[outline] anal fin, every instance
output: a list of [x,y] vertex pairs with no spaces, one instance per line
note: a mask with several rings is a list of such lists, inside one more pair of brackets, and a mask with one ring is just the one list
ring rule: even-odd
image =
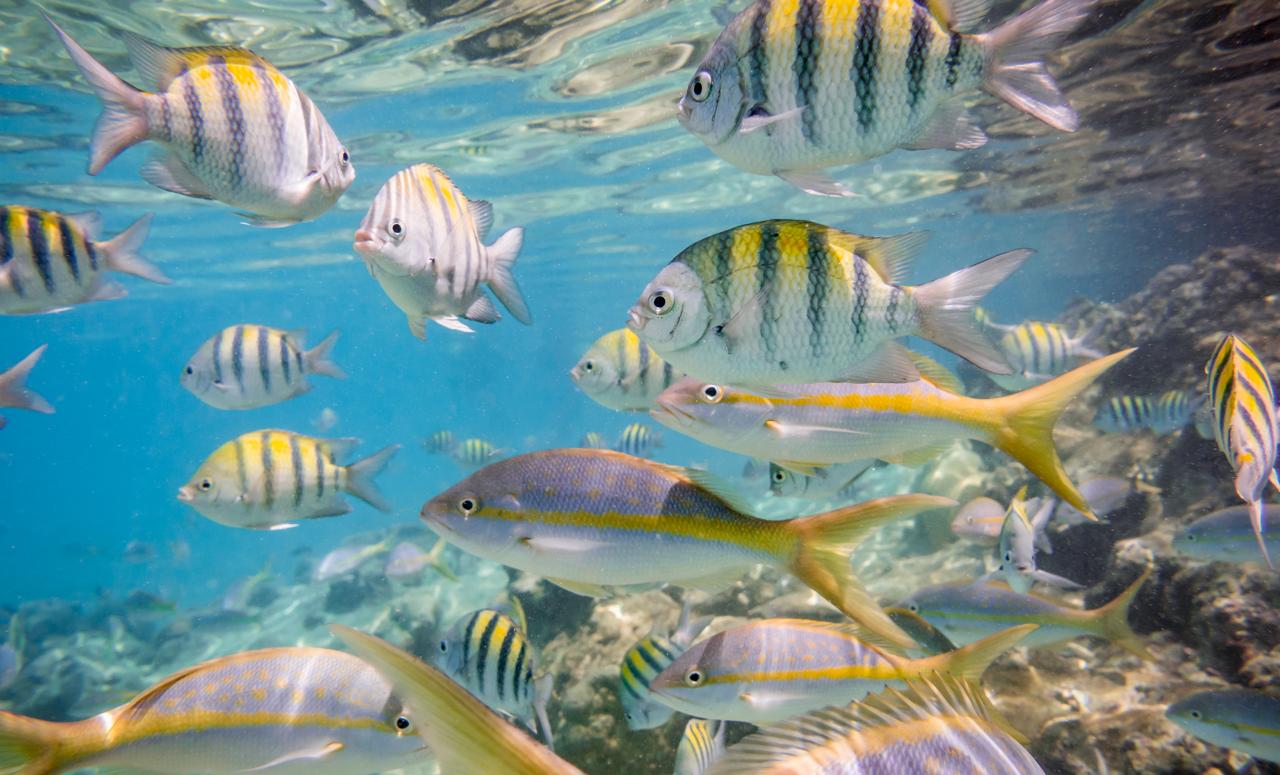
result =
[[186,166],[175,154],[165,154],[154,157],[144,164],[140,172],[144,180],[156,187],[185,196],[204,199],[214,199],[205,186]]
[[915,140],[903,147],[914,150],[937,149],[958,150],[971,150],[985,145],[989,138],[967,111],[963,102],[957,98],[945,103],[938,108]]
[[820,170],[801,171],[796,170],[774,172],[778,177],[807,193],[820,196],[847,198],[854,198],[858,195]]

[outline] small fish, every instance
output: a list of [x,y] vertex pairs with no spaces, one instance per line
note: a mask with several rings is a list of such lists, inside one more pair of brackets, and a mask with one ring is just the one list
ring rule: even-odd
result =
[[1128,624],[1128,611],[1135,597],[1152,572],[1149,568],[1132,584],[1112,601],[1097,609],[1086,610],[1064,607],[1053,601],[1034,595],[1016,593],[999,583],[931,586],[919,591],[904,600],[900,606],[922,617],[959,646],[970,644],[1015,624],[1026,623],[1038,624],[1039,628],[1024,640],[1023,645],[1030,647],[1048,646],[1082,636],[1102,638],[1144,659],[1154,659],[1141,640]]
[[1192,735],[1208,743],[1244,753],[1263,761],[1280,763],[1280,697],[1257,690],[1234,688],[1199,692],[1170,705],[1166,710],[1165,717]]
[[[1127,479],[1112,477],[1099,477],[1081,482],[1079,490],[1095,515],[1105,516],[1113,513],[1124,507],[1131,495],[1137,491],[1136,483]],[[1070,525],[1080,524],[1089,521],[1076,509],[1068,504],[1059,503],[1053,515],[1054,522]]]
[[957,512],[951,524],[951,531],[958,537],[981,544],[994,546],[998,544],[1007,509],[995,500],[984,496],[979,496],[963,504]]
[[948,673],[977,683],[990,663],[1033,631],[1036,625],[1023,624],[953,652],[914,660],[884,652],[860,637],[858,626],[799,619],[771,619],[751,622],[720,632],[693,645],[655,678],[651,685],[654,696],[674,709],[696,717],[768,724],[831,705],[844,704],[910,679],[935,673]]
[[104,104],[90,144],[89,174],[94,175],[125,149],[151,139],[162,151],[142,167],[142,178],[156,187],[185,196],[217,200],[236,208],[253,225],[275,227],[316,218],[329,209],[353,182],[355,173],[348,154],[315,104],[272,64],[247,49],[225,46],[167,48],[128,31],[121,35],[136,70],[156,86],[156,93],[141,91],[110,72],[45,15],[80,71]]
[[1015,495],[1006,511],[999,538],[997,553],[997,568],[980,580],[1002,579],[1015,593],[1026,594],[1035,582],[1063,589],[1081,589],[1083,585],[1038,568],[1036,560],[1037,548],[1037,537],[1043,535],[1057,504],[1053,499],[1037,499],[1035,515],[1029,515],[1030,506],[1025,499],[1026,487]]
[[1069,132],[1078,128],[1078,118],[1043,62],[1089,13],[1092,0],[1048,0],[986,33],[972,34],[989,7],[989,2],[916,2],[912,0],[808,0],[796,3],[755,0],[730,21],[702,60],[678,105],[678,121],[721,158],[750,173],[778,176],[811,195],[854,196],[828,176],[825,169],[874,158],[898,148],[967,150],[982,146],[988,138],[965,108],[965,97],[979,87],[1057,129]]
[[454,463],[465,470],[472,471],[502,458],[506,451],[483,439],[475,438],[471,438],[458,442],[449,454]]
[[131,613],[170,614],[177,612],[177,605],[174,601],[162,598],[146,590],[136,589],[129,592],[123,603],[125,610]]
[[439,538],[430,551],[424,552],[417,545],[410,542],[401,542],[394,547],[389,554],[384,571],[385,575],[391,578],[408,578],[418,576],[424,567],[431,566],[441,575],[453,581],[459,580],[443,559],[443,551],[448,543]]
[[594,449],[609,449],[609,444],[606,438],[601,434],[594,431],[586,432],[578,445],[583,448]]
[[596,340],[569,373],[578,388],[598,403],[608,408],[620,411],[646,411],[652,408],[654,399],[682,375],[676,371],[651,348],[641,342],[634,332],[624,327],[608,333]]
[[311,350],[303,350],[304,334],[249,324],[227,327],[204,343],[186,365],[181,376],[182,386],[205,403],[220,409],[251,409],[277,404],[311,390],[307,377],[315,373],[343,380],[347,375],[328,357],[339,335],[336,330]]
[[955,506],[951,499],[924,495],[893,496],[790,521],[770,521],[753,517],[727,488],[704,471],[677,468],[607,450],[562,449],[525,454],[489,465],[424,504],[420,515],[433,532],[471,554],[544,577],[576,593],[604,597],[608,587],[647,587],[661,582],[689,588],[724,589],[757,564],[786,569],[870,631],[909,648],[912,640],[887,618],[854,577],[848,554],[874,529],[896,519]]
[[333,429],[338,423],[340,418],[337,412],[331,407],[325,407],[321,411],[312,421],[312,426],[318,433],[326,433]]
[[[41,345],[17,364],[0,374],[0,407],[19,408],[47,414],[54,414],[54,408],[46,399],[26,386],[26,382],[31,372],[47,348],[47,345]],[[0,428],[4,427],[6,420],[0,416]]]
[[369,560],[387,551],[388,547],[386,540],[371,544],[344,546],[333,550],[324,556],[313,572],[312,580],[316,582],[326,581],[353,573]]
[[839,772],[863,775],[901,775],[939,772],[1014,775],[1044,775],[1044,771],[1023,746],[1027,740],[1002,717],[977,684],[943,674],[935,674],[908,681],[903,688],[890,688],[842,708],[825,709],[757,731],[731,747],[707,775],[834,775]]
[[908,652],[917,656],[933,656],[957,650],[956,646],[939,630],[918,614],[904,608],[886,608],[886,614],[897,624],[910,634],[919,647]]
[[243,578],[234,583],[225,593],[220,604],[221,610],[225,611],[242,613],[246,612],[257,591],[272,577],[271,560],[269,557],[264,563],[262,568],[252,576]]
[[457,445],[457,441],[453,432],[447,429],[444,429],[433,432],[423,443],[428,452],[435,454],[447,454],[453,451]]
[[704,775],[725,750],[725,723],[700,719],[691,719],[687,722],[676,752],[673,775]]
[[1204,401],[1203,397],[1193,396],[1185,391],[1175,390],[1152,396],[1123,396],[1110,398],[1099,410],[1094,419],[1094,426],[1107,433],[1131,432],[1141,429],[1148,429],[1159,435],[1170,433],[1186,426],[1194,421],[1197,412]]
[[1268,481],[1280,491],[1280,477],[1277,473],[1277,445],[1280,441],[1280,414],[1277,410],[1275,389],[1256,352],[1238,336],[1228,335],[1220,342],[1206,365],[1208,398],[1213,409],[1215,440],[1236,473],[1235,484],[1237,495],[1251,507],[1251,521],[1258,545],[1269,567],[1274,567],[1264,539],[1265,525],[1262,498]]
[[296,527],[296,520],[338,516],[348,513],[351,507],[339,496],[346,492],[385,512],[391,509],[374,485],[373,478],[382,471],[399,447],[395,444],[351,465],[338,465],[334,458],[343,456],[359,442],[353,439],[322,440],[283,430],[262,430],[245,434],[219,447],[199,468],[190,481],[179,490],[177,497],[211,520],[232,527],[273,530]]
[[480,285],[487,285],[517,320],[528,325],[533,320],[512,271],[523,240],[523,228],[510,229],[491,245],[483,245],[494,219],[491,203],[467,198],[439,168],[421,163],[396,173],[381,187],[354,237],[354,250],[364,259],[367,268],[393,302],[406,314],[411,332],[420,339],[426,339],[425,324],[429,320],[450,329],[466,332],[473,331],[462,319],[486,324],[496,322],[501,316]]
[[96,241],[101,229],[101,217],[92,212],[69,215],[22,206],[0,206],[0,314],[19,315],[61,311],[82,303],[117,299],[127,295],[124,287],[104,275],[108,271],[126,273],[160,284],[173,282],[157,268],[142,258],[139,252],[148,235],[152,216],[146,214],[113,239],[103,242]]
[[163,680],[124,705],[80,722],[51,722],[0,712],[0,770],[52,775],[90,768],[196,775],[204,773],[314,773],[318,775],[358,775],[372,771],[390,771],[428,760],[431,756],[416,733],[414,718],[378,671],[357,657],[329,649],[297,647],[251,651],[215,659],[179,672]]
[[838,497],[847,492],[861,476],[875,465],[875,460],[859,460],[847,463],[835,464],[815,469],[811,474],[798,473],[787,469],[774,463],[770,463],[769,470],[770,491],[774,496],[802,498],[809,500],[827,500]]
[[708,381],[753,385],[767,385],[846,380],[901,382],[919,377],[917,368],[896,339],[916,334],[994,373],[1011,372],[1001,353],[972,319],[972,305],[1022,265],[1033,251],[1016,249],[921,286],[903,285],[912,261],[928,237],[923,231],[885,238],[863,237],[807,221],[775,220],[743,225],[704,239],[683,250],[650,282],[629,312],[629,329],[675,368]]
[[1132,353],[1132,348],[1093,361],[1045,383],[1014,394],[981,400],[953,393],[926,379],[900,384],[878,383],[825,383],[777,386],[769,389],[740,388],[689,378],[676,383],[658,398],[658,408],[650,413],[657,421],[681,433],[718,448],[753,457],[768,457],[786,469],[806,473],[824,465],[876,458],[905,465],[920,465],[934,458],[955,439],[977,439],[997,447],[1027,467],[1067,503],[1088,514],[1089,506],[1065,472],[1052,438],[1052,428],[1070,401],[1119,361]]
[[122,559],[125,563],[135,565],[144,564],[148,564],[155,561],[157,557],[156,549],[154,544],[138,540],[131,540],[126,545],[122,553]]
[[[1256,554],[1257,546],[1252,520],[1252,506],[1243,505],[1221,509],[1199,519],[1180,529],[1173,539],[1173,545],[1182,555],[1206,561],[1240,563],[1245,562],[1258,562],[1261,558]],[[1263,522],[1264,528],[1263,539],[1267,546],[1268,554],[1280,552],[1280,504],[1263,504]]]
[[484,609],[467,614],[458,620],[439,643],[438,665],[451,677],[491,708],[520,720],[532,730],[541,732],[549,747],[553,747],[552,730],[546,714],[546,705],[552,690],[551,674],[537,676],[538,651],[527,639],[527,625],[518,598],[512,597],[511,615],[495,609]]
[[1065,327],[1059,324],[1036,321],[1027,321],[1017,325],[1001,325],[985,317],[981,321],[986,329],[991,332],[1014,373],[1007,375],[993,374],[989,376],[996,384],[1008,391],[1022,390],[1064,373],[1081,362],[1098,358],[1104,355],[1087,344],[1093,332],[1088,332],[1075,336],[1070,335]]
[[642,423],[632,423],[624,428],[615,447],[617,451],[640,457],[650,457],[655,449],[663,446],[660,433],[654,431],[648,426]]
[[668,637],[660,632],[651,632],[627,650],[619,666],[619,692],[625,720],[629,729],[638,730],[654,728],[665,724],[675,712],[668,706],[652,697],[649,683],[686,649],[709,623],[709,619],[689,620],[690,607],[687,601],[682,606],[680,617],[674,632]]

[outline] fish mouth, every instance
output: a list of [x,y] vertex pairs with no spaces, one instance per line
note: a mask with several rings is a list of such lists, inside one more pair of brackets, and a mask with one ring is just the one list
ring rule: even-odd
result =
[[691,427],[695,422],[696,418],[689,412],[672,399],[660,396],[655,399],[656,406],[650,410],[650,415],[656,420],[665,424],[668,418],[675,424],[682,427]]
[[634,307],[629,310],[627,326],[633,332],[638,333],[642,332],[649,319],[642,314]]
[[179,501],[186,503],[190,503],[194,501],[195,497],[195,490],[189,486],[182,486],[178,491],[176,496]]
[[580,381],[582,376],[580,369],[576,366],[570,369],[569,374],[572,380],[576,383]]
[[677,104],[676,113],[677,120],[686,127],[691,117],[692,111],[687,105],[684,97],[682,97]]
[[356,253],[366,257],[377,255],[381,248],[381,243],[371,232],[361,228],[356,231],[353,238],[353,248]]

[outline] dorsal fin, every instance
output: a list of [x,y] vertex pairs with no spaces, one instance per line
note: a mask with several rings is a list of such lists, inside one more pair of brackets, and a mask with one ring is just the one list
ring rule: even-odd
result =
[[905,283],[913,261],[930,238],[930,231],[920,231],[887,237],[869,237],[832,229],[829,234],[829,244],[856,254],[869,264],[885,282],[897,285]]
[[928,0],[927,5],[930,12],[946,27],[950,30],[962,32],[972,32],[982,22],[991,10],[992,0]]
[[491,203],[485,200],[470,200],[467,205],[475,224],[477,237],[482,241],[486,240],[494,220],[493,208]]
[[269,72],[278,72],[274,65],[246,48],[227,46],[206,46],[175,48],[165,47],[133,32],[124,31],[122,37],[133,65],[148,83],[153,83],[157,91],[164,91],[175,78],[187,70],[203,65],[210,56],[219,56],[231,61],[238,60],[246,64],[254,64],[262,67]]

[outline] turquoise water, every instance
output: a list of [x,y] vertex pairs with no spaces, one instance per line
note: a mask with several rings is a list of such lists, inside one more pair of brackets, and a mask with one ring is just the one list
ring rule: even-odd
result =
[[[765,218],[803,218],[874,236],[927,228],[934,236],[911,274],[920,283],[1011,248],[1032,247],[1037,255],[986,303],[999,320],[1056,319],[1074,298],[1114,304],[1141,290],[1157,271],[1227,245],[1276,245],[1275,220],[1240,212],[1240,199],[1275,209],[1271,138],[1249,141],[1266,119],[1240,106],[1276,79],[1260,68],[1217,83],[1190,76],[1275,53],[1269,37],[1260,34],[1248,53],[1198,44],[1225,24],[1248,30],[1253,5],[1194,30],[1185,2],[1107,3],[1063,55],[1062,83],[1083,117],[1077,137],[1058,136],[987,96],[974,97],[993,142],[975,153],[897,152],[837,173],[860,197],[845,201],[806,196],[777,179],[749,175],[717,159],[674,119],[674,102],[720,27],[708,2],[605,2],[427,4],[299,3],[286,12],[255,3],[171,3],[157,11],[64,3],[45,5],[90,52],[134,83],[116,32],[128,28],[170,44],[245,43],[272,60],[314,99],[350,152],[358,177],[336,206],[315,221],[273,231],[245,226],[224,206],[160,192],[139,179],[147,148],[130,149],[94,178],[84,172],[97,105],[48,28],[27,3],[0,3],[0,204],[102,212],[108,237],[149,211],[157,215],[143,253],[176,281],[167,287],[123,277],[129,297],[49,315],[0,318],[0,369],[49,344],[29,383],[58,409],[51,417],[7,408],[0,438],[0,611],[50,597],[91,605],[141,589],[185,609],[215,604],[230,586],[268,561],[286,579],[302,557],[316,560],[351,536],[416,524],[421,504],[465,475],[451,460],[425,451],[421,441],[436,429],[489,440],[512,453],[575,445],[588,430],[613,438],[638,417],[610,412],[576,390],[567,372],[596,337],[625,324],[627,309],[658,270],[685,246],[714,232]],[[427,342],[418,341],[351,248],[352,235],[377,189],[397,170],[420,161],[440,165],[469,197],[493,202],[496,234],[515,225],[527,230],[515,272],[535,318],[528,328],[509,317],[467,335],[429,325]],[[361,439],[357,457],[393,443],[403,447],[378,482],[395,509],[384,515],[355,500],[352,514],[276,533],[235,530],[205,520],[174,496],[213,449],[244,432],[266,428]],[[234,413],[209,407],[180,387],[179,371],[202,342],[238,322],[307,330],[311,345],[336,328],[342,333],[333,357],[350,378],[313,377],[311,392],[276,406]],[[658,460],[737,475],[743,460],[666,431]],[[1170,46],[1184,52],[1172,77],[1160,62],[1140,70],[1143,51]],[[1184,119],[1142,126],[1131,110]],[[155,556],[126,557],[130,541],[153,546]],[[764,500],[764,484],[739,483],[750,499]],[[326,408],[338,417],[331,430],[316,430]],[[997,3],[996,19],[1020,5]]]

